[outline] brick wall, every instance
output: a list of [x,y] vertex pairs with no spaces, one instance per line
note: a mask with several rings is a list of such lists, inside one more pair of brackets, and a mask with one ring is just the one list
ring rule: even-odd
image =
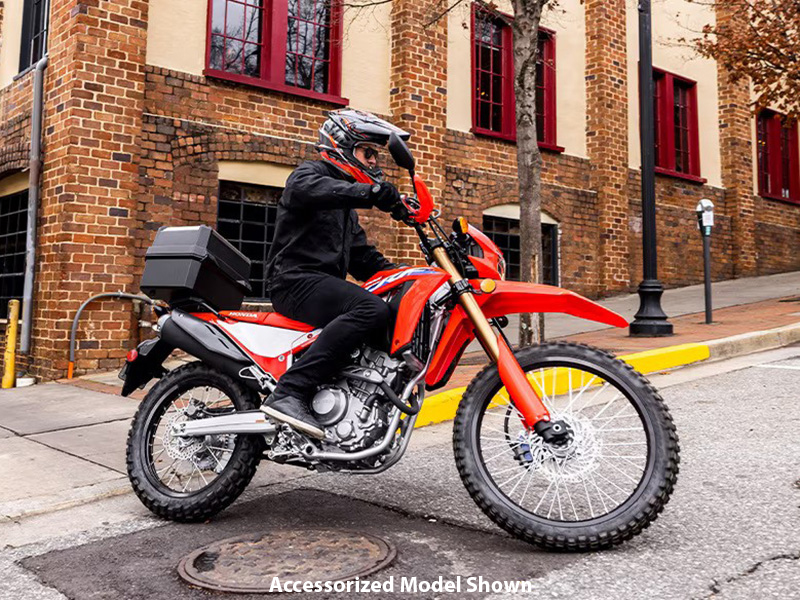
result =
[[626,22],[625,0],[586,0],[585,5],[586,39],[587,143],[587,149],[591,163],[591,187],[597,191],[599,246],[600,291],[604,295],[629,288],[631,275],[628,270],[630,247],[628,237],[628,217],[629,205],[627,195],[628,143],[627,127],[628,123]]
[[33,73],[28,73],[0,91],[0,178],[20,169],[27,167],[29,162],[32,91]]
[[[37,277],[38,291],[34,310],[35,374],[45,377],[64,376],[67,364],[67,350],[70,321],[81,302],[98,292],[135,291],[130,239],[138,185],[136,178],[144,87],[144,61],[146,42],[147,2],[143,0],[111,0],[99,1],[52,0],[49,40],[50,63],[46,73],[45,134],[48,140],[43,176]],[[82,330],[86,333],[78,371],[117,367],[133,336],[134,320],[129,306],[117,301],[97,302],[85,315]]]

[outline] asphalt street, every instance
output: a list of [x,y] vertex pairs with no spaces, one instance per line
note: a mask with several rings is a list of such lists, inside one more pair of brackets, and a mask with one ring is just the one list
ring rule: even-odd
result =
[[[800,598],[800,346],[699,366],[653,377],[672,411],[681,440],[681,472],[673,498],[658,520],[644,533],[616,550],[576,555],[545,552],[508,538],[481,514],[463,488],[453,463],[449,422],[417,431],[406,458],[389,472],[376,476],[312,474],[264,464],[255,483],[233,507],[211,522],[197,525],[176,525],[153,519],[131,494],[0,524],[0,599],[73,598],[208,598],[210,594],[180,582],[174,570],[181,556],[211,541],[247,532],[311,526],[348,529],[379,535],[396,544],[399,553],[392,566],[369,577],[380,582],[391,576],[415,576],[429,580],[480,575],[491,581],[530,580],[537,598]],[[482,593],[470,597],[511,598],[531,596]],[[469,597],[445,593],[418,597]]]

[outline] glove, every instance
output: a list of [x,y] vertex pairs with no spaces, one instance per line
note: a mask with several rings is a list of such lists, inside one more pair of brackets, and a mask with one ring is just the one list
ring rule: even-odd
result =
[[371,189],[373,205],[384,212],[390,212],[399,204],[402,206],[400,194],[395,186],[388,182],[384,181],[379,184],[375,184]]
[[411,214],[405,205],[402,201],[401,201],[394,205],[391,209],[390,213],[392,218],[397,221],[404,221],[409,218]]

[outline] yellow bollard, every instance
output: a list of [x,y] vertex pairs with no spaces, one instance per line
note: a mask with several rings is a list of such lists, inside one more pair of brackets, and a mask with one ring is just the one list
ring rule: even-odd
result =
[[20,300],[9,300],[9,306],[6,336],[6,347],[4,357],[4,372],[2,380],[2,389],[6,389],[14,387],[15,383],[15,361]]

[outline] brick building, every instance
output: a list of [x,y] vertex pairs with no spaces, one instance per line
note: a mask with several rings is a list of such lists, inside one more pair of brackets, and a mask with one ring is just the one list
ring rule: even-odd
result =
[[[328,110],[346,105],[374,112],[410,130],[419,173],[426,178],[446,216],[464,215],[487,230],[506,251],[513,270],[518,253],[510,17],[465,2],[431,25],[429,1],[396,0],[362,10],[336,0],[0,0],[0,305],[22,294],[33,78],[31,68],[45,53],[44,158],[37,232],[32,371],[48,379],[65,374],[70,321],[81,302],[98,292],[137,291],[146,249],[161,224],[213,224],[253,260],[254,303],[264,299],[263,262],[273,231],[274,205],[288,174],[297,163],[315,156],[316,131]],[[668,0],[654,5],[654,51],[658,153],[657,206],[660,279],[669,286],[697,283],[703,275],[693,207],[704,197],[715,201],[717,220],[713,242],[715,280],[800,269],[800,175],[796,126],[784,127],[777,113],[751,114],[749,85],[731,83],[723,69],[675,41],[726,15],[680,0]],[[561,0],[559,9],[545,14],[541,44],[539,128],[543,155],[543,226],[547,280],[594,297],[634,290],[641,275],[641,230],[639,182],[636,4],[619,0]],[[93,304],[82,321],[77,371],[116,367],[139,333],[136,314],[129,303],[107,301]],[[414,237],[380,213],[368,210],[361,216],[372,238],[392,259],[419,261]]]

